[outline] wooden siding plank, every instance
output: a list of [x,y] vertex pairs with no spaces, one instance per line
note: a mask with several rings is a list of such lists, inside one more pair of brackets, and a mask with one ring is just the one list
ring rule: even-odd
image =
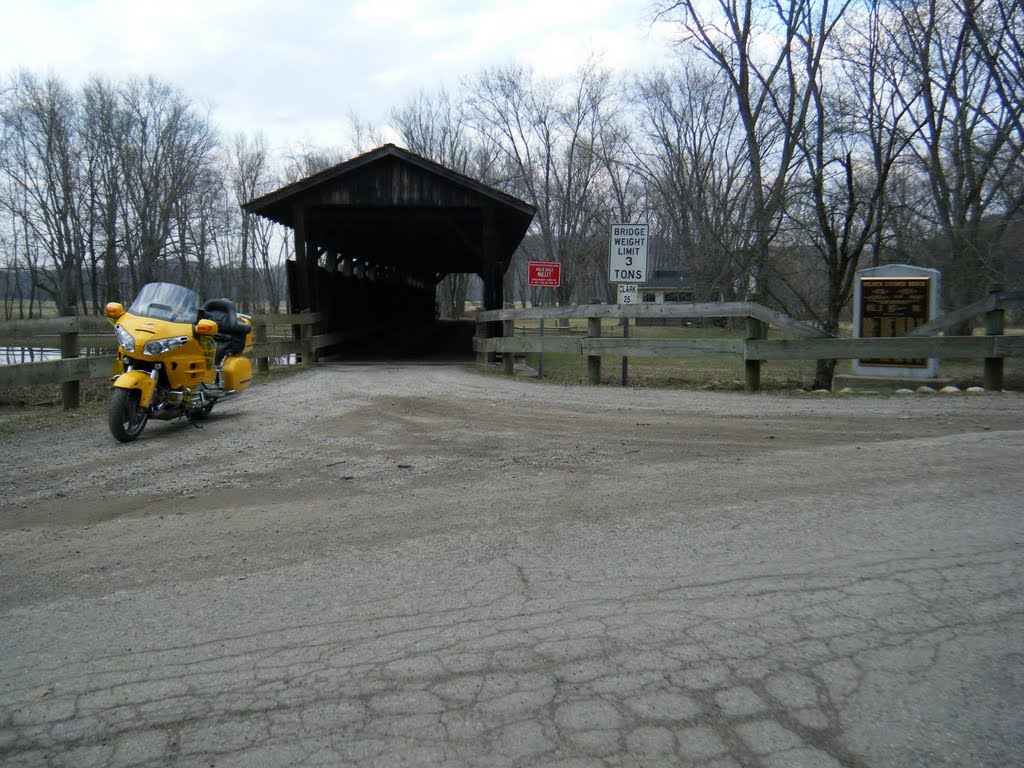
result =
[[[45,334],[35,335],[0,337],[0,346],[31,347],[60,349],[61,335]],[[78,334],[78,343],[80,348],[97,349],[116,349],[117,345],[113,332],[103,334]]]
[[993,357],[1024,357],[1024,336],[1000,336],[998,337],[992,337],[994,344],[994,352]]
[[744,345],[743,340],[655,339],[602,337],[581,339],[583,354],[610,356],[645,357],[670,357],[720,359],[730,359],[739,360],[743,353]]
[[747,302],[735,302],[719,303],[689,303],[653,304],[629,306],[607,305],[592,305],[557,307],[535,307],[519,309],[502,309],[480,312],[477,319],[482,322],[494,322],[508,320],[531,319],[587,319],[592,318],[609,319],[658,317],[703,318],[728,317],[745,317],[750,313]]
[[982,358],[995,356],[993,337],[936,337],[918,338],[905,336],[890,338],[835,339],[770,340],[746,342],[745,359],[778,360],[850,359],[857,358]]
[[630,306],[608,305],[590,305],[563,307],[537,307],[518,309],[503,309],[478,313],[478,320],[482,322],[529,319],[581,319],[598,318],[602,319],[643,318],[708,318],[753,317],[802,338],[829,338],[828,333],[753,302],[684,302],[667,304],[643,304]]
[[79,318],[75,316],[52,318],[20,320],[13,320],[0,322],[0,342],[9,338],[40,334],[57,334],[77,332],[79,328]]
[[59,383],[75,380],[110,376],[116,358],[112,356],[93,357],[46,361],[8,366],[0,366],[0,389],[5,389]]
[[749,302],[750,316],[777,328],[802,338],[831,338],[830,334],[822,330],[756,303]]
[[521,336],[523,337],[508,337],[474,338],[474,350],[480,352],[506,352],[517,354],[537,353],[541,351],[548,353],[572,354],[577,355],[582,354],[581,338],[557,337]]
[[1018,309],[1024,307],[1024,291],[1011,291],[994,293],[976,302],[943,315],[913,329],[904,336],[922,336],[933,335],[953,328],[966,321],[987,313],[995,309]]

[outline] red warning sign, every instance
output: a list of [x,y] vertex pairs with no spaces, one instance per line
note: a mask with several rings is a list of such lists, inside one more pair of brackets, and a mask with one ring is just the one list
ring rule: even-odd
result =
[[532,261],[528,263],[528,285],[534,287],[560,287],[560,268],[561,266],[559,262],[536,262]]

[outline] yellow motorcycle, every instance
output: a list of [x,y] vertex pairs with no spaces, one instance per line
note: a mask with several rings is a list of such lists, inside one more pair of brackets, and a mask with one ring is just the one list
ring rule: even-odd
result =
[[110,433],[120,442],[131,442],[140,436],[150,418],[168,420],[184,417],[194,424],[208,417],[218,399],[246,390],[252,379],[252,366],[249,357],[253,342],[251,318],[238,312],[228,299],[213,299],[201,305],[197,292],[175,284],[160,282],[145,285],[127,311],[118,303],[107,303],[104,314],[113,322],[118,344],[118,364],[112,382],[113,390],[108,412]]

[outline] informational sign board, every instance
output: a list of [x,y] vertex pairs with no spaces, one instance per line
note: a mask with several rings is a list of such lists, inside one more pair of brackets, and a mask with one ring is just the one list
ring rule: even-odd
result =
[[618,293],[617,303],[620,305],[634,305],[639,303],[639,292],[637,284],[629,284],[621,283],[617,285]]
[[[870,338],[902,336],[914,328],[935,318],[937,309],[940,273],[936,270],[904,265],[888,265],[859,271],[856,277],[854,303],[854,337],[859,338]],[[874,358],[853,360],[853,373],[860,375],[886,375],[921,378],[933,378],[938,376],[938,361],[934,359],[901,359]]]
[[538,262],[532,261],[528,263],[528,285],[532,287],[560,287],[560,268],[561,266],[559,262]]
[[638,284],[646,282],[647,276],[648,245],[649,239],[649,224],[613,224],[611,228],[610,245],[610,283],[633,283]]

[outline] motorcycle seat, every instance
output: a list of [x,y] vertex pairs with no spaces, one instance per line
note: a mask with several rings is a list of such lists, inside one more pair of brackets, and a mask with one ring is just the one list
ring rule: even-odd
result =
[[218,325],[218,335],[222,334],[235,337],[241,337],[243,340],[251,329],[249,325],[239,320],[233,303],[224,297],[219,299],[211,299],[204,303],[200,309],[200,316],[215,321]]
[[251,326],[239,320],[233,303],[225,298],[207,300],[199,310],[199,319],[210,319],[218,324],[218,332],[214,337],[216,344],[216,360],[218,365],[227,354],[243,354],[247,334],[251,330]]

